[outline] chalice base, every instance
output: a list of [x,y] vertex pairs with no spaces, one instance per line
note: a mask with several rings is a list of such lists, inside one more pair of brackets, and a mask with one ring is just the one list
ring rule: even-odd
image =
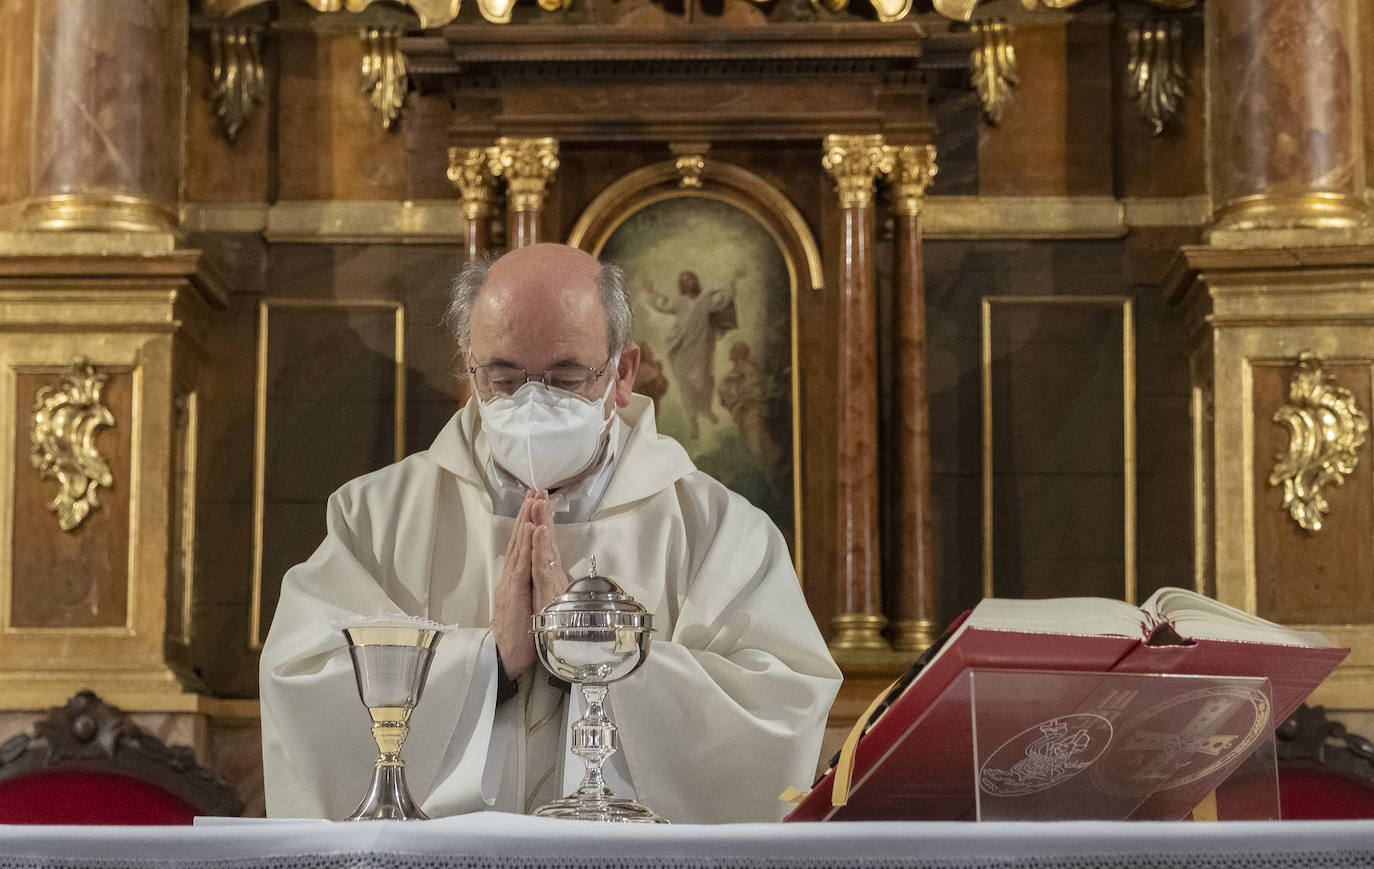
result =
[[628,823],[654,823],[665,824],[669,822],[635,800],[611,796],[600,798],[588,799],[576,794],[553,801],[536,810],[535,816],[575,820]]
[[428,820],[429,818],[412,799],[406,785],[403,766],[375,766],[369,791],[353,814],[345,821],[390,820]]

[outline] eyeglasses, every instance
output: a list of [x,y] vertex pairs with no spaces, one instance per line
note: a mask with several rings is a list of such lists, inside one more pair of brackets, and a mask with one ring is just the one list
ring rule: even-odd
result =
[[533,374],[522,368],[503,364],[488,364],[472,366],[468,369],[479,392],[490,395],[511,395],[530,380],[538,380],[547,386],[570,392],[585,397],[595,397],[590,395],[612,360],[608,358],[599,370],[579,365],[558,365]]

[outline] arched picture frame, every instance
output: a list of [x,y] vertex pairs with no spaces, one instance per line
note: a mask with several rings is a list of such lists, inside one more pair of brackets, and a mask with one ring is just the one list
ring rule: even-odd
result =
[[598,196],[575,226],[569,242],[621,266],[628,276],[635,316],[635,339],[643,350],[636,391],[653,398],[659,430],[680,440],[697,466],[766,511],[785,536],[800,576],[802,572],[800,418],[797,346],[797,293],[821,286],[819,251],[799,214],[775,188],[739,167],[707,161],[697,186],[684,184],[673,162],[632,172]]

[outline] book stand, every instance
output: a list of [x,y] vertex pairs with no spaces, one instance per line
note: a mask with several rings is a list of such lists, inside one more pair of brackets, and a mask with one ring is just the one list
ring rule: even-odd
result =
[[[1280,810],[1272,733],[1277,725],[1268,678],[1026,670],[966,669],[849,788],[849,803],[831,809],[830,819],[1124,820],[1174,820],[1188,818],[1200,802],[1210,805],[1215,791],[1217,814],[1226,819],[1278,819]],[[1233,775],[1238,787],[1217,789]]]

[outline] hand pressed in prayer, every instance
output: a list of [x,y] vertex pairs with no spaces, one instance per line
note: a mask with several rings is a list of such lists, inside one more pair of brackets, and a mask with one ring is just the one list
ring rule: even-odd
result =
[[567,586],[567,581],[554,537],[552,511],[547,492],[532,489],[527,495],[516,518],[506,552],[502,574],[497,584],[491,627],[507,676],[514,680],[535,661],[535,654],[531,618]]

